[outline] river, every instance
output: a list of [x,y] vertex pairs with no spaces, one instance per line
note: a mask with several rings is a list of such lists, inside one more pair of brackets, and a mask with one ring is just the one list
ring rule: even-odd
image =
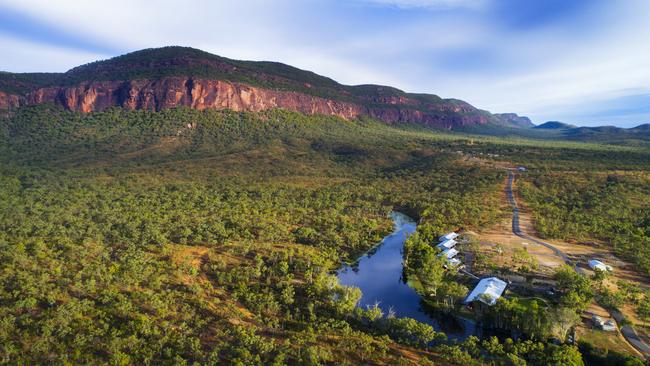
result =
[[473,321],[436,311],[425,306],[421,301],[420,295],[403,280],[402,251],[404,243],[410,234],[414,233],[416,229],[416,222],[407,216],[397,212],[392,212],[390,217],[394,220],[395,230],[387,236],[375,247],[365,254],[355,263],[341,269],[338,273],[338,278],[341,284],[360,288],[362,292],[362,297],[358,305],[362,307],[371,306],[377,302],[386,315],[391,308],[397,317],[409,317],[431,325],[438,331],[445,332],[450,339],[463,340],[472,335],[480,335],[480,329],[476,327]]

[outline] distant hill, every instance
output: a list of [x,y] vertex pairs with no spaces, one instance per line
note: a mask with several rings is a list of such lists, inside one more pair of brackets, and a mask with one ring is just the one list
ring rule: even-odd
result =
[[515,113],[500,113],[495,115],[504,121],[509,123],[511,127],[518,127],[527,128],[535,126],[529,118],[524,116],[520,116]]
[[562,135],[567,139],[574,140],[619,143],[629,144],[633,140],[643,141],[646,144],[650,143],[650,124],[645,124],[632,128],[622,128],[614,126],[584,127],[578,127],[569,129]]
[[595,142],[613,144],[636,146],[650,146],[650,124],[645,124],[632,128],[623,128],[612,126],[586,127],[580,127],[556,121],[551,121],[531,128],[527,128],[487,125],[466,126],[458,129],[464,132],[503,137],[518,137],[549,140],[566,140],[586,142]]
[[634,132],[639,132],[641,133],[646,132],[650,133],[650,123],[645,123],[647,124],[642,124],[628,130],[630,130]]
[[389,123],[411,123],[438,128],[455,129],[463,126],[482,125],[510,127],[532,127],[529,119],[512,114],[493,114],[456,99],[444,99],[436,95],[408,93],[392,87],[377,85],[342,85],[329,78],[281,63],[233,60],[188,47],[165,47],[142,50],[76,67],[64,73],[0,73],[0,110],[43,103],[59,104],[70,110],[85,112],[98,111],[114,106],[130,109],[160,110],[180,106],[202,109],[208,108],[258,111],[273,108],[282,108],[309,114],[334,115],[348,119],[367,116]]
[[573,128],[577,127],[577,126],[557,121],[549,121],[542,124],[535,126],[534,127],[534,128],[539,129],[566,129]]

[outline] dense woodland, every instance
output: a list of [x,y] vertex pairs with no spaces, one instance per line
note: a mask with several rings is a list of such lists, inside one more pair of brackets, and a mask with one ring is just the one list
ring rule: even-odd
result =
[[[537,339],[522,341],[471,338],[461,344],[452,344],[428,325],[382,313],[378,308],[358,309],[359,290],[338,285],[334,272],[342,263],[352,261],[393,229],[387,213],[396,208],[422,221],[418,235],[422,243],[449,229],[475,229],[492,223],[503,213],[495,200],[506,173],[490,166],[486,153],[549,170],[552,157],[569,153],[591,165],[619,164],[630,169],[643,165],[650,154],[643,150],[570,143],[554,144],[434,133],[405,126],[398,129],[370,120],[347,121],[332,117],[306,116],[279,110],[257,113],[179,109],[158,112],[113,110],[83,115],[46,105],[21,109],[0,120],[0,360],[4,364],[303,364],[417,364],[582,365],[581,356],[576,347],[551,345]],[[461,291],[445,286],[440,301]],[[421,254],[417,260],[435,261],[431,255]],[[568,156],[555,164],[563,167],[571,161]],[[620,215],[623,229],[629,214]],[[636,190],[648,194],[640,184]]]

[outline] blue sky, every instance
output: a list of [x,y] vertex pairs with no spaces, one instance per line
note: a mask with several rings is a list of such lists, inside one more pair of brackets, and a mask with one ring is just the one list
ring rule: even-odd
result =
[[230,58],[280,61],[324,75],[346,84],[370,83],[391,85],[411,92],[426,92],[465,100],[480,108],[496,112],[514,112],[531,117],[537,123],[555,119],[579,125],[615,125],[627,127],[650,122],[650,40],[650,0],[314,0],[160,1],[114,0],[110,1],[0,0],[0,70],[17,72],[40,71],[64,71],[77,65],[144,48],[171,45],[192,46]]

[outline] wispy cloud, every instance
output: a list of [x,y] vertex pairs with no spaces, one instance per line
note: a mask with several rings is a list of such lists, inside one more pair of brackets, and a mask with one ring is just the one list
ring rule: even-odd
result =
[[386,6],[391,6],[401,8],[414,8],[437,9],[468,8],[479,8],[483,6],[487,3],[487,0],[357,0],[360,2],[368,4],[372,4]]
[[63,47],[28,41],[24,39],[8,36],[0,34],[0,50],[6,50],[3,54],[0,64],[0,70],[8,70],[14,72],[62,72],[67,70],[73,65],[78,65],[106,58],[110,55],[103,53],[91,52],[74,48]]

